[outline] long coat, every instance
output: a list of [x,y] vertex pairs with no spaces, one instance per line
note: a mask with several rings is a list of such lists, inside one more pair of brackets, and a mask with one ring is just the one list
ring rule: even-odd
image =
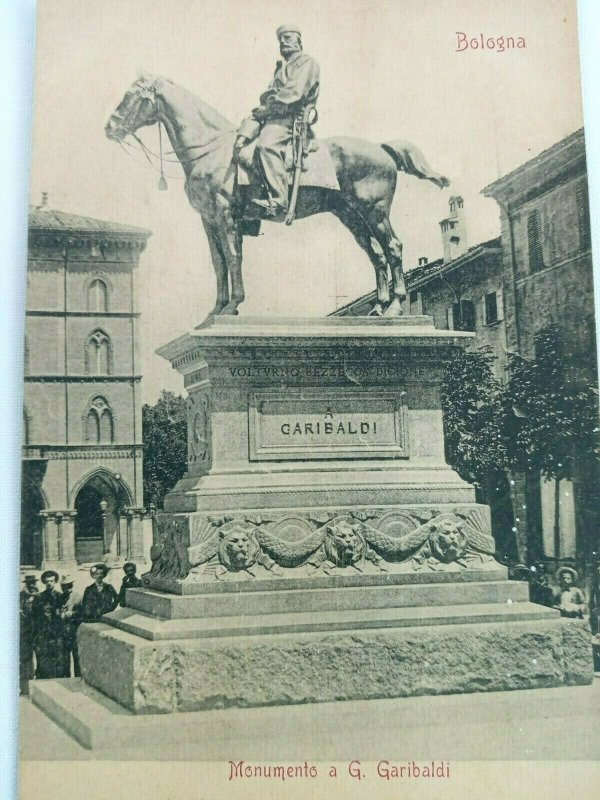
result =
[[24,588],[20,593],[20,692],[27,695],[28,689],[28,681],[33,679],[34,675],[34,662],[33,658],[34,650],[34,631],[32,613],[32,607],[34,598],[38,596],[38,590],[31,592]]
[[103,581],[100,591],[95,583],[88,586],[84,591],[82,605],[82,616],[84,622],[96,622],[100,621],[102,616],[114,610],[118,604],[118,596],[113,586]]
[[140,578],[135,575],[130,576],[128,575],[123,578],[123,581],[119,593],[119,603],[121,607],[125,607],[126,603],[126,589],[131,588],[138,588],[142,586],[142,582]]
[[260,96],[260,106],[252,111],[253,118],[262,124],[258,137],[256,153],[273,202],[282,209],[288,206],[288,177],[285,165],[286,150],[293,137],[293,127],[294,117],[306,106],[315,106],[319,92],[319,67],[315,59],[303,52],[298,52],[287,61],[278,61],[274,76],[267,90]]
[[73,657],[73,673],[76,678],[80,675],[78,647],[77,644],[77,631],[82,619],[82,597],[77,592],[72,591],[63,595],[63,606],[62,610],[64,643],[64,677],[71,677],[71,653]]
[[52,589],[45,589],[32,600],[32,620],[36,661],[36,678],[41,679],[62,677],[64,672],[64,632],[62,614],[63,598],[62,594]]
[[274,75],[267,89],[260,97],[260,105],[267,110],[268,117],[294,116],[296,112],[306,105],[315,106],[318,97],[320,88],[319,75],[319,66],[315,59],[301,51],[293,55],[289,60],[277,61]]

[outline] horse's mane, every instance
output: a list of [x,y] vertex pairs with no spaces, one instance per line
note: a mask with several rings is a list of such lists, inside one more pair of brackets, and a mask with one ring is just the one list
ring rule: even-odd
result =
[[142,88],[157,93],[164,93],[168,88],[176,92],[182,96],[190,107],[200,116],[204,123],[209,125],[213,128],[219,130],[234,130],[235,126],[217,111],[198,97],[194,93],[170,79],[164,76],[144,72],[139,75],[136,84]]

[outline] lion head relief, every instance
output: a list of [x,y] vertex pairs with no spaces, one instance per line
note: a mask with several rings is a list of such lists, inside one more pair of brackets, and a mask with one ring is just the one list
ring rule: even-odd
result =
[[220,541],[219,546],[219,559],[228,571],[235,572],[247,569],[255,563],[260,551],[259,546],[252,533],[240,524],[236,524],[226,530],[221,530],[219,534]]
[[431,533],[429,539],[432,555],[440,561],[444,563],[449,563],[462,557],[466,552],[468,545],[468,536],[462,529],[462,521],[450,518],[445,518],[438,521],[434,520],[431,524]]
[[366,543],[362,533],[362,523],[352,523],[346,520],[341,520],[326,526],[324,543],[327,559],[339,567],[351,566],[363,558],[366,550]]

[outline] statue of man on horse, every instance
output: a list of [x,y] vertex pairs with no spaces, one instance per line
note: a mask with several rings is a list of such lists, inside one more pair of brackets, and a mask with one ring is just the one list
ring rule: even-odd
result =
[[380,143],[340,136],[318,141],[311,137],[309,127],[319,92],[319,67],[315,60],[303,52],[299,28],[285,24],[277,30],[283,61],[278,63],[273,79],[249,118],[238,128],[186,89],[161,76],[143,75],[133,82],[105,126],[107,137],[123,145],[131,135],[150,161],[153,155],[137,135],[139,128],[156,124],[165,130],[173,150],[163,154],[162,138],[159,134],[160,188],[167,188],[162,169],[163,159],[180,161],[185,177],[185,192],[192,207],[201,215],[216,275],[217,299],[205,322],[219,314],[236,314],[245,297],[242,270],[242,249],[244,236],[257,234],[262,221],[290,221],[325,212],[333,213],[350,232],[370,260],[375,272],[377,293],[371,315],[400,316],[406,291],[402,266],[402,245],[392,227],[389,216],[399,171],[430,181],[441,189],[449,185],[447,178],[432,169],[419,149],[410,142],[396,140]]
[[[267,89],[260,97],[260,105],[253,110],[250,117],[242,122],[235,143],[236,153],[257,136],[256,156],[265,184],[267,199],[254,198],[252,202],[266,211],[270,220],[280,221],[287,217],[288,209],[288,177],[285,162],[287,148],[294,138],[302,138],[306,143],[309,114],[315,107],[319,92],[319,66],[315,59],[303,52],[300,27],[292,24],[283,24],[276,31],[283,60],[277,62],[274,76]],[[303,148],[294,145],[295,166],[302,168]],[[300,177],[295,175],[295,183]]]

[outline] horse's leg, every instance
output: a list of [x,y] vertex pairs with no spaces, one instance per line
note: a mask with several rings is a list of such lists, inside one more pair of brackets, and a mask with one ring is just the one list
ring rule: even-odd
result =
[[215,305],[202,324],[209,322],[214,316],[218,315],[229,302],[229,290],[227,268],[227,263],[221,249],[218,237],[218,231],[215,226],[209,223],[202,216],[202,220],[208,241],[213,265],[215,271],[217,287],[217,296]]
[[403,272],[402,251],[402,244],[393,231],[389,218],[389,205],[384,199],[370,207],[365,214],[375,237],[382,248],[390,267],[392,279],[392,298],[391,302],[385,311],[385,316],[397,317],[403,315],[401,305],[406,297],[406,289]]
[[376,279],[377,295],[377,300],[369,315],[381,316],[390,300],[388,282],[388,264],[383,249],[377,240],[372,236],[368,226],[362,218],[345,204],[339,204],[331,210],[352,234],[359,245],[367,254],[373,265]]
[[220,313],[224,315],[238,315],[238,306],[244,301],[245,296],[242,273],[242,247],[243,237],[233,216],[229,203],[222,200],[221,205],[221,216],[218,224],[219,228],[219,243],[224,255],[231,283],[231,290],[229,302],[225,306]]

